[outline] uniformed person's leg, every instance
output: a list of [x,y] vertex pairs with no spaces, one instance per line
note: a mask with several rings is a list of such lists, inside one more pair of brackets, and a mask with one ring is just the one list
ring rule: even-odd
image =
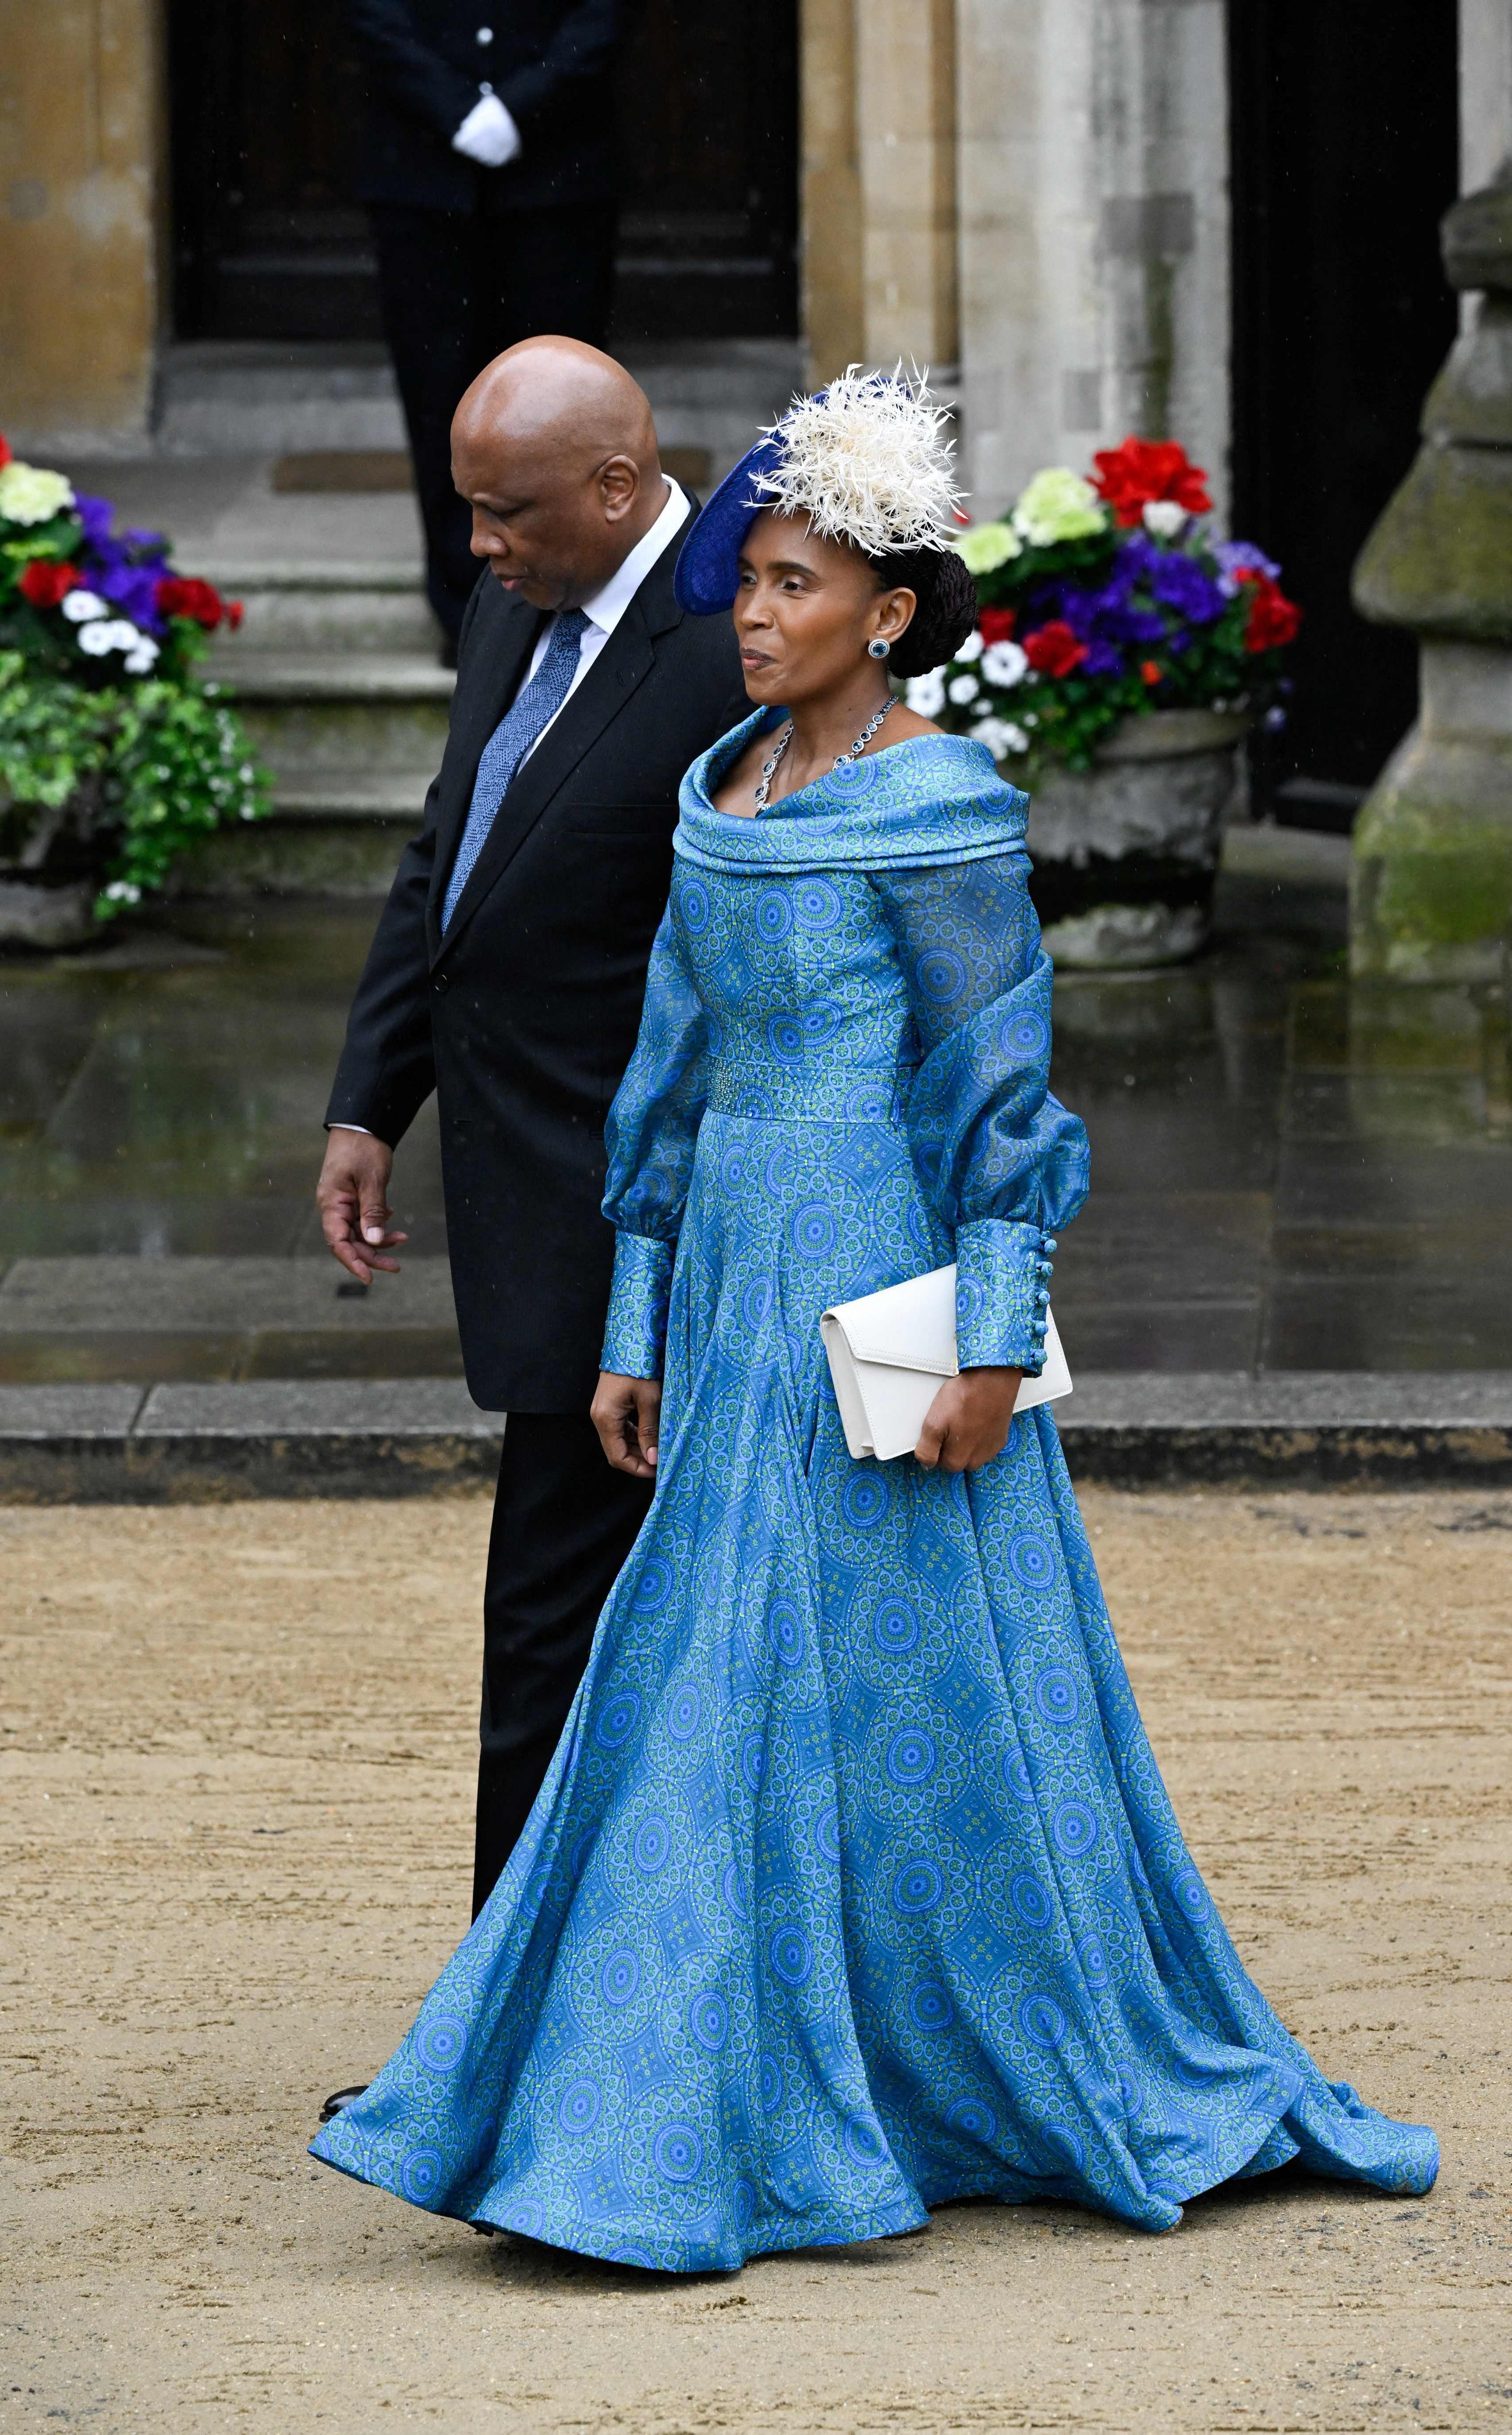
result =
[[474,214],[375,204],[370,213],[377,255],[382,311],[410,444],[426,547],[428,597],[447,635],[454,643],[478,571],[469,550],[471,513],[453,489],[450,462],[450,423],[457,403],[492,351],[480,337]]
[[503,325],[508,327],[507,344],[537,335],[558,334],[601,348],[607,346],[612,306],[617,207],[612,200],[495,211],[487,224],[495,253]]

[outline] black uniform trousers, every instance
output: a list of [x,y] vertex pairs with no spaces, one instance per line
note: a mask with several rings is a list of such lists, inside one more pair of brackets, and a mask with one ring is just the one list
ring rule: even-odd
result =
[[473,1905],[475,1918],[486,1901],[533,1805],[581,1680],[599,1615],[650,1508],[651,1486],[610,1468],[587,1413],[512,1413],[507,1420],[491,1537],[484,1601],[484,1667]]
[[531,336],[556,334],[604,346],[612,301],[617,207],[612,199],[578,203],[465,212],[382,203],[369,205],[377,258],[382,314],[408,429],[426,545],[428,596],[438,619],[454,643],[478,572],[469,549],[471,512],[452,488],[449,424],[461,396],[484,365],[507,347]]

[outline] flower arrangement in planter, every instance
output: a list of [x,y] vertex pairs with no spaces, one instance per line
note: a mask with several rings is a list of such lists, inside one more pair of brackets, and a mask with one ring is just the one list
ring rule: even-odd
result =
[[1207,476],[1178,443],[1133,439],[1095,456],[1091,481],[1061,466],[1037,473],[1004,518],[968,527],[956,544],[979,588],[980,623],[949,665],[910,683],[910,705],[953,731],[980,737],[1016,781],[1031,786],[1034,893],[1052,952],[1067,963],[1154,963],[1191,953],[1205,941],[1225,804],[1233,788],[1237,746],[1251,723],[1284,721],[1284,651],[1298,630],[1302,612],[1279,590],[1279,569],[1253,544],[1211,538]]
[[212,632],[239,625],[241,610],[202,580],[175,574],[164,536],[131,529],[117,534],[109,501],[77,492],[61,473],[20,461],[0,436],[0,939],[50,947],[79,943],[101,924],[161,887],[182,851],[227,820],[255,820],[266,808],[266,782],[252,757],[239,719],[216,684],[196,672]]

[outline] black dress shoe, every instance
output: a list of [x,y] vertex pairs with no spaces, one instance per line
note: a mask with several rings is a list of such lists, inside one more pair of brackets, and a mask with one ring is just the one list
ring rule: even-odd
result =
[[366,2083],[340,2089],[328,2096],[321,2107],[320,2119],[322,2124],[327,2123],[366,2093]]

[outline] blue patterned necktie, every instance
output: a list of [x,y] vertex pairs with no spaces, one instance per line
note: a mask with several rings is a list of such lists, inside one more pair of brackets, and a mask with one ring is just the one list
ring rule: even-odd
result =
[[573,609],[558,613],[542,664],[490,737],[479,761],[467,819],[447,886],[443,906],[443,931],[449,926],[459,899],[487,840],[495,820],[525,753],[563,705],[579,664],[581,640],[589,622],[582,609]]

